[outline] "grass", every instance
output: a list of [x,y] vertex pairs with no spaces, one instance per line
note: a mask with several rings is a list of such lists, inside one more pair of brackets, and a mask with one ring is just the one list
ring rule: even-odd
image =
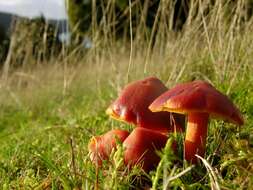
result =
[[[250,189],[253,185],[253,48],[252,19],[244,24],[240,21],[240,17],[235,14],[230,21],[226,20],[225,13],[215,14],[220,11],[218,3],[206,18],[200,15],[198,19],[194,19],[190,25],[186,25],[184,31],[176,33],[167,29],[164,36],[158,32],[157,41],[151,49],[148,41],[134,38],[131,44],[121,40],[111,43],[107,42],[111,39],[106,36],[97,37],[92,48],[85,51],[78,51],[65,52],[63,56],[53,57],[46,63],[31,59],[31,63],[23,67],[10,70],[7,79],[1,79],[0,106],[0,189],[137,189],[146,186],[160,189]],[[104,163],[103,168],[98,169],[90,162],[87,147],[88,141],[92,136],[101,134],[113,128],[123,128],[131,130],[132,126],[112,120],[105,115],[105,110],[112,100],[116,98],[118,91],[129,81],[143,78],[152,75],[159,77],[169,88],[180,82],[201,79],[209,81],[218,89],[225,94],[239,107],[245,119],[245,125],[240,128],[236,126],[217,120],[210,121],[207,143],[207,152],[201,165],[193,167],[179,158],[175,158],[170,151],[169,144],[160,154],[162,159],[157,170],[146,174],[137,167],[130,171],[122,167],[122,148],[112,154],[109,162]],[[183,137],[178,135],[178,143],[181,150]],[[164,30],[162,26],[157,26],[160,30]]]

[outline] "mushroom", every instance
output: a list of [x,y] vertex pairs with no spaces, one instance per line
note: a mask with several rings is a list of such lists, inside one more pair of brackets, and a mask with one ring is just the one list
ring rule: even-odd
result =
[[173,120],[170,113],[166,112],[152,113],[147,107],[159,96],[163,93],[167,91],[166,86],[158,79],[154,77],[150,77],[143,80],[139,80],[128,84],[121,92],[118,97],[109,107],[105,112],[112,117],[112,118],[136,125],[136,126],[141,127],[152,129],[159,131],[163,133],[167,133],[173,131],[181,131],[183,130],[182,126],[184,126],[184,116],[177,114],[173,114]]
[[153,167],[157,165],[160,159],[155,150],[160,150],[165,146],[167,139],[167,133],[174,131],[183,131],[184,122],[185,118],[184,115],[177,114],[173,114],[166,112],[154,113],[149,110],[148,107],[158,96],[167,91],[166,86],[158,79],[154,77],[150,77],[143,80],[136,81],[129,84],[120,92],[119,96],[109,107],[105,112],[114,119],[133,124],[137,126],[123,143],[125,148],[124,155],[125,164],[132,166],[142,162],[142,168],[146,171],[150,171]]
[[209,117],[220,118],[233,123],[237,125],[243,125],[244,121],[242,116],[240,112],[232,102],[224,95],[215,89],[212,85],[207,82],[203,81],[194,81],[175,86],[175,87],[169,90],[157,98],[149,107],[150,110],[154,112],[166,111],[178,113],[183,114],[188,114],[188,118],[185,141],[184,144],[184,155],[186,160],[196,164],[197,160],[195,153],[203,157],[205,153],[205,148],[207,133],[207,128]]
[[165,135],[156,131],[144,128],[138,127],[137,126],[125,140],[123,143],[123,147],[125,148],[124,155],[124,160],[125,164],[131,167],[135,165],[140,164],[143,170],[147,172],[153,169],[159,163],[160,159],[161,158],[157,155],[156,150],[160,150],[164,147],[165,147],[168,137]]
[[98,163],[96,164],[100,165],[102,164],[102,160],[104,160],[108,159],[114,147],[115,149],[117,144],[117,141],[122,143],[128,136],[129,134],[129,132],[125,130],[114,129],[100,136],[92,137],[88,145],[88,149],[90,154],[90,158],[93,163]]

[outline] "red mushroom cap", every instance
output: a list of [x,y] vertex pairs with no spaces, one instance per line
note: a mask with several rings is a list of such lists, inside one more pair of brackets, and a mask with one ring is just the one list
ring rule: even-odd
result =
[[122,130],[114,129],[100,136],[92,137],[88,145],[88,149],[90,154],[90,158],[92,162],[97,163],[100,165],[102,164],[102,160],[104,160],[108,159],[111,153],[113,148],[116,148],[116,143],[117,141],[122,142],[128,137],[129,133],[128,131],[124,130]]
[[178,85],[175,87],[169,90],[160,96],[149,106],[150,110],[155,111],[153,112],[166,111],[173,112],[183,114],[198,112],[203,112],[208,113],[211,117],[220,118],[229,121],[238,125],[243,125],[244,121],[242,116],[240,112],[233,103],[229,100],[227,96],[224,95],[218,91],[210,84],[204,81],[193,81],[195,82],[190,82]]
[[112,117],[118,120],[125,121],[123,122],[131,123],[137,126],[147,128],[155,128],[158,130],[164,131],[173,130],[171,126],[173,126],[179,130],[183,130],[181,128],[184,124],[184,116],[174,115],[173,116],[175,122],[173,123],[171,118],[171,114],[167,112],[153,113],[147,107],[159,96],[163,93],[167,91],[166,86],[158,79],[154,77],[150,77],[143,80],[136,81],[129,84],[122,90],[118,97],[110,106],[107,110],[106,113]]
[[124,148],[125,146],[124,158],[125,164],[131,167],[135,165],[140,164],[144,170],[145,171],[147,172],[151,170],[156,167],[160,160],[160,157],[157,155],[156,150],[160,150],[165,147],[168,138],[167,136],[149,129],[137,127],[132,132],[125,140],[123,143]]

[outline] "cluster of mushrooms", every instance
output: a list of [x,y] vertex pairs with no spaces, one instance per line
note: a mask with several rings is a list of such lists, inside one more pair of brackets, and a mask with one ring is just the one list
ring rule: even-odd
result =
[[[109,107],[105,112],[114,119],[133,124],[135,127],[131,133],[125,130],[118,129],[112,130],[100,136],[94,137],[90,140],[88,147],[92,162],[101,165],[104,160],[108,159],[113,149],[115,149],[118,141],[123,143],[124,151],[124,161],[125,165],[131,167],[139,163],[143,170],[147,172],[155,168],[159,162],[160,158],[155,151],[160,150],[165,146],[168,139],[168,134],[174,132],[181,133],[185,132],[184,151],[184,159],[194,164],[198,163],[196,154],[202,157],[204,156],[206,143],[208,122],[210,117],[220,118],[238,125],[243,125],[244,121],[240,112],[232,102],[224,95],[218,91],[210,84],[204,81],[196,81],[180,84],[169,90],[160,80],[154,77],[150,77],[143,80],[136,81],[129,84],[122,90],[118,97]],[[185,130],[185,119],[187,122],[186,133]],[[177,147],[173,146],[174,152]]]

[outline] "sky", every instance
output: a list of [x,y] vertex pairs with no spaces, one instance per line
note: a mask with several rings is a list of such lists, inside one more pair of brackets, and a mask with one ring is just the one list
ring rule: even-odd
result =
[[0,12],[14,13],[19,15],[22,16],[31,17],[38,16],[42,14],[47,18],[52,19],[62,19],[66,18],[66,13],[65,9],[64,0],[0,0]]

